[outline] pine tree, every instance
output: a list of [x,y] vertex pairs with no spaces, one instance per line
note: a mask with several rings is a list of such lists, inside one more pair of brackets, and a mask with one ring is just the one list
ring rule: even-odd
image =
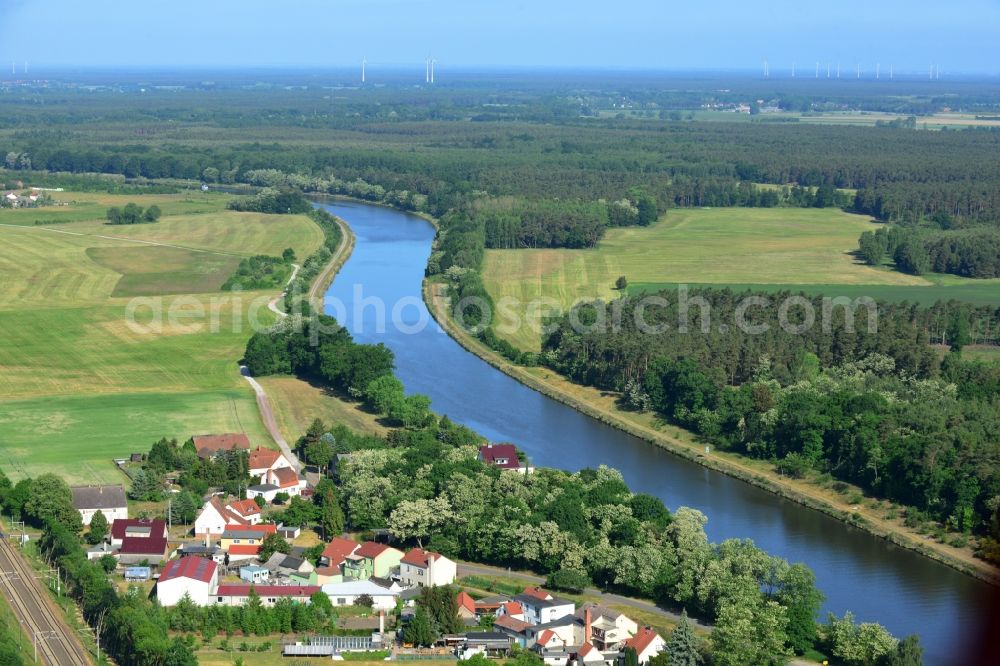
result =
[[664,652],[667,656],[669,666],[699,666],[702,662],[702,657],[698,649],[698,640],[692,629],[685,610],[683,610],[680,621],[670,636],[665,646]]

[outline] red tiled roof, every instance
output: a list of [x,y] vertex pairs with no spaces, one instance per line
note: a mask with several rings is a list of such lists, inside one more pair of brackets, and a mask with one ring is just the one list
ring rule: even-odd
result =
[[243,544],[233,544],[229,546],[228,553],[232,555],[255,555],[259,553],[260,549],[260,544],[255,545]]
[[509,601],[501,605],[504,609],[505,614],[512,615],[523,615],[524,611],[520,603],[513,601]]
[[520,465],[516,447],[512,444],[507,443],[505,444],[488,444],[480,447],[479,452],[481,459],[488,464],[507,469],[519,469]]
[[243,500],[234,500],[226,506],[234,510],[241,516],[253,516],[261,513],[260,508],[254,500],[250,499]]
[[124,538],[125,534],[129,527],[137,527],[149,526],[151,536],[163,536],[166,532],[166,522],[161,520],[119,519],[115,519],[112,524],[111,529],[112,538],[116,540],[120,540]]
[[511,617],[507,615],[503,615],[496,618],[494,622],[494,626],[497,627],[505,628],[518,633],[522,632],[527,628],[531,626],[528,622]]
[[217,596],[229,596],[240,597],[249,596],[250,589],[254,588],[257,594],[262,597],[308,597],[321,590],[321,586],[309,586],[293,585],[289,586],[271,585],[264,586],[245,584],[228,584],[218,586]]
[[543,601],[546,601],[552,598],[551,594],[544,590],[536,586],[537,587],[528,587],[524,589],[523,594],[530,596]]
[[162,582],[178,578],[190,578],[206,583],[210,582],[217,568],[217,564],[212,559],[192,556],[169,561],[163,568],[158,581]]
[[264,536],[277,532],[277,526],[273,524],[243,525],[227,524],[222,535],[225,536],[225,531],[252,532],[258,533]]
[[475,614],[475,603],[471,596],[463,590],[459,592],[456,598],[457,605]]
[[579,656],[583,657],[587,656],[590,652],[597,650],[592,644],[588,643],[584,643],[579,649],[577,653]]
[[270,469],[281,455],[279,451],[257,447],[250,452],[249,459],[249,469]]
[[426,568],[430,560],[442,558],[440,554],[418,548],[414,548],[409,551],[401,558],[401,562],[411,565]]
[[387,545],[369,541],[366,541],[353,553],[361,557],[373,559],[389,549]]
[[227,451],[235,448],[240,449],[249,450],[250,446],[249,440],[245,434],[241,433],[228,433],[216,435],[202,435],[193,437],[193,443],[200,457],[210,457],[222,451]]
[[249,523],[244,519],[242,515],[235,513],[225,506],[224,507],[218,497],[219,496],[212,496],[209,501],[209,505],[228,523],[235,523],[241,526],[245,526]]
[[649,626],[640,628],[638,632],[632,637],[624,641],[624,647],[630,647],[634,649],[638,655],[642,655],[647,648],[660,636]]
[[353,540],[342,537],[334,537],[322,552],[322,556],[328,559],[332,565],[336,566],[343,562],[347,555],[352,553],[359,548],[359,544]]
[[272,470],[272,473],[277,480],[280,487],[285,488],[297,486],[299,482],[299,477],[295,470],[285,467]]
[[167,539],[162,536],[157,537],[124,537],[122,544],[119,550],[119,554],[142,555],[154,555],[163,556],[167,548]]
[[554,632],[549,629],[544,629],[537,637],[536,642],[541,645],[545,646],[556,636]]

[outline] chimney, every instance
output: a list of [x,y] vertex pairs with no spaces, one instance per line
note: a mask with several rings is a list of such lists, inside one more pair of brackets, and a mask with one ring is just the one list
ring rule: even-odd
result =
[[433,568],[434,554],[427,551],[427,561],[428,565],[427,570],[428,586],[433,586],[435,585],[433,573]]
[[385,613],[384,609],[379,611],[379,634],[384,636],[385,630]]
[[584,643],[588,644],[591,643],[592,635],[592,616],[590,608],[585,608],[585,628]]

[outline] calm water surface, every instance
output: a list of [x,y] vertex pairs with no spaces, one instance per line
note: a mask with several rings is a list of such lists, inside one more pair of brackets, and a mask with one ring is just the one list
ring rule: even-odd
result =
[[[354,252],[327,293],[327,312],[337,317],[359,342],[384,342],[396,353],[397,373],[409,391],[430,395],[434,410],[470,427],[493,441],[512,441],[522,448],[536,465],[573,470],[605,464],[619,469],[632,489],[658,496],[671,508],[689,505],[707,514],[709,539],[750,538],[768,553],[811,566],[826,597],[824,609],[839,614],[851,609],[859,621],[878,621],[898,636],[919,632],[925,651],[925,664],[960,663],[956,655],[962,638],[979,632],[990,586],[816,512],[672,455],[641,440],[603,424],[518,383],[466,351],[438,327],[421,300],[421,281],[435,231],[425,220],[386,208],[340,201],[318,203],[350,224],[358,240]],[[387,304],[382,318],[375,300]]]

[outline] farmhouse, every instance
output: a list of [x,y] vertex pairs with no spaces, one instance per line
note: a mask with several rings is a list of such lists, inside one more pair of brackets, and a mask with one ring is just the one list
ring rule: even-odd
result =
[[369,541],[362,544],[356,551],[345,557],[343,568],[344,580],[364,581],[373,577],[386,578],[391,574],[392,570],[398,567],[403,556],[402,552],[386,545]]
[[167,562],[156,585],[156,595],[162,606],[175,606],[186,594],[197,606],[208,606],[212,601],[212,594],[218,585],[218,566],[214,561],[204,558],[189,556]]
[[499,444],[490,443],[480,447],[478,457],[479,460],[489,465],[502,469],[516,471],[523,474],[533,471],[533,469],[521,463],[518,457],[518,453],[516,447],[512,444],[507,443]]
[[216,435],[200,435],[192,438],[194,445],[199,457],[203,459],[211,458],[220,453],[225,451],[238,450],[250,450],[250,442],[246,435],[242,433],[227,433]]
[[400,560],[400,578],[404,586],[413,587],[428,587],[448,585],[455,581],[457,573],[456,563],[440,554],[415,548],[406,553]]
[[279,599],[288,598],[294,602],[307,604],[311,603],[311,596],[322,589],[318,586],[287,585],[289,586],[271,585],[226,584],[219,585],[214,597],[216,604],[231,606],[243,606],[249,599],[252,588],[260,598],[264,606],[273,606]]
[[100,485],[96,486],[84,486],[71,488],[74,508],[79,512],[84,525],[89,525],[96,511],[103,513],[108,522],[112,523],[117,519],[123,519],[128,517],[127,503],[124,488],[120,485]]

